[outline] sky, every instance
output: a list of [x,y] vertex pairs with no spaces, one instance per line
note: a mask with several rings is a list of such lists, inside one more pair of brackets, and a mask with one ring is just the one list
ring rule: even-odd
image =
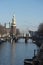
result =
[[37,30],[39,25],[39,24],[43,22],[43,0],[0,0],[0,23],[3,25],[6,21],[8,27],[8,23],[11,22],[12,22],[12,18],[15,13],[16,19],[16,25],[18,29],[19,27],[19,29],[24,31],[25,30]]

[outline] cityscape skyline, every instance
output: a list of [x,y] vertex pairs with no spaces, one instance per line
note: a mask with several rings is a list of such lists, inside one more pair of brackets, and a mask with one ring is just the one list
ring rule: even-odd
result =
[[0,1],[0,23],[4,23],[3,24],[6,22],[7,23],[11,22],[10,23],[12,22],[12,17],[15,13],[16,17],[16,26],[22,30],[24,31],[25,30],[31,30],[29,29],[33,30],[37,30],[39,24],[43,22],[43,0],[11,0],[13,1],[7,0],[8,1],[4,0],[5,1],[1,0]]

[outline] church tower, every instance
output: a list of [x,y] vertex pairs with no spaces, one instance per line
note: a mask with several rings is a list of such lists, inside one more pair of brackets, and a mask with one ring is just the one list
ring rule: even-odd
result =
[[11,28],[11,34],[16,35],[16,21],[15,14],[12,19]]

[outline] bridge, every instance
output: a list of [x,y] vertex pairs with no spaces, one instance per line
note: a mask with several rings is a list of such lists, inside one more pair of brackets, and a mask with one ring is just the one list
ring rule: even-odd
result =
[[16,42],[18,42],[19,39],[24,39],[25,41],[25,43],[27,43],[29,39],[33,39],[31,40],[38,46],[40,46],[42,42],[43,38],[41,40],[40,36],[39,38],[34,36],[16,36],[12,38],[14,39],[13,40]]
[[25,43],[27,43],[29,39],[33,39],[32,40],[36,45],[40,46],[43,41],[43,37],[41,38],[42,37],[31,36],[27,35],[23,36],[25,35],[20,35],[10,36],[10,34],[6,35],[2,35],[4,36],[0,37],[1,40],[7,41],[5,40],[12,41],[10,40],[15,41],[15,43],[19,41],[17,40],[24,39],[25,41]]
[[26,44],[29,39],[33,39],[33,37],[29,37],[27,34],[26,36],[20,35],[15,36],[5,35],[6,36],[2,35],[4,36],[0,37],[0,39],[7,40],[14,40],[16,42],[20,39],[25,39],[25,42]]
[[29,39],[32,39],[32,37],[26,36],[15,36],[17,37],[13,37],[13,41],[14,39],[16,43],[19,39],[25,39],[25,42],[26,44]]

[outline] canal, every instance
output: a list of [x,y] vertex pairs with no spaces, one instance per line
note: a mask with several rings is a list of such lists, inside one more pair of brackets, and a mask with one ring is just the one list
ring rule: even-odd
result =
[[[33,43],[32,44],[32,40],[28,40],[28,43],[23,42],[26,41],[22,39],[17,42],[19,43],[14,43],[13,41],[13,44],[9,42],[7,42],[0,44],[0,65],[24,65],[24,59],[28,59],[27,58],[29,59],[33,57],[34,55],[34,48],[36,51],[38,47],[36,47],[38,46]],[[37,52],[36,53],[37,55]]]

